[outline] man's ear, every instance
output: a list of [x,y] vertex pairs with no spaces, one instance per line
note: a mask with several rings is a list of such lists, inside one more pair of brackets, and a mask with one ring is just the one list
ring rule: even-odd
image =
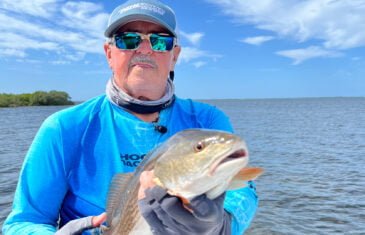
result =
[[111,56],[111,51],[110,44],[106,42],[105,44],[104,42],[104,50],[107,61],[109,65],[109,67],[111,67],[111,63],[112,59]]
[[181,47],[177,45],[177,47],[176,45],[173,49],[173,56],[171,65],[170,70],[173,71],[176,63],[177,63],[179,55],[181,51]]

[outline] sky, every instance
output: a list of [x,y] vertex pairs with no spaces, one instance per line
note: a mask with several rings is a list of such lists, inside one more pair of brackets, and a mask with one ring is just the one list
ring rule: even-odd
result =
[[[365,0],[188,0],[161,0],[175,10],[178,26],[179,40],[182,50],[175,72],[176,95],[183,98],[204,99],[244,99],[314,97],[365,97]],[[68,92],[74,101],[82,101],[104,93],[107,80],[111,77],[111,72],[106,62],[103,49],[105,39],[103,35],[109,15],[122,1],[12,0],[0,0],[0,93],[30,93],[40,90],[44,91],[57,90]]]

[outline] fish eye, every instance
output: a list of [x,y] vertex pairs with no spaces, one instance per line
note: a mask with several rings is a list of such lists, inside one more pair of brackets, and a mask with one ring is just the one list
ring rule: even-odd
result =
[[194,147],[195,152],[199,152],[203,150],[205,147],[204,143],[202,142],[198,142],[200,143],[197,143]]

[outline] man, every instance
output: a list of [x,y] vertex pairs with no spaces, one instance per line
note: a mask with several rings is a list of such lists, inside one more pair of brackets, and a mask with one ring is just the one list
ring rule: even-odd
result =
[[[173,73],[181,48],[178,44],[175,15],[169,7],[155,0],[131,0],[119,6],[112,12],[105,35],[108,39],[104,46],[105,54],[113,75],[107,85],[106,94],[92,99],[84,103],[54,114],[43,123],[28,152],[21,172],[14,200],[13,208],[3,227],[3,234],[54,234],[59,227],[57,234],[74,234],[98,226],[105,221],[105,207],[108,190],[113,175],[120,172],[132,172],[147,152],[177,132],[189,128],[206,128],[233,131],[228,119],[220,110],[206,104],[177,98],[174,94]],[[248,227],[257,207],[257,198],[253,187],[228,192],[214,200],[209,200],[203,195],[193,200],[194,213],[186,213],[186,209],[177,201],[170,203],[173,198],[151,183],[151,172],[145,172],[141,178],[140,201],[139,205],[143,215],[155,234],[240,234]],[[158,204],[153,207],[147,202],[154,201],[154,197],[159,197]],[[170,218],[170,214],[183,214],[186,216]],[[199,211],[201,206],[205,207],[209,211]]]

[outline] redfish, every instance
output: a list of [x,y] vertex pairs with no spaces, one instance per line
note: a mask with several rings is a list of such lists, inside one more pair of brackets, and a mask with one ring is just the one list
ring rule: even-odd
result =
[[226,132],[213,130],[199,129],[189,129],[177,133],[149,153],[140,164],[134,173],[122,174],[117,174],[114,178],[110,190],[107,207],[107,218],[108,229],[103,233],[110,235],[152,234],[149,229],[148,225],[144,220],[139,211],[137,203],[137,197],[140,184],[139,179],[142,171],[154,170],[154,182],[161,187],[165,188],[169,194],[176,196],[182,199],[183,203],[188,204],[191,199],[202,194],[206,194],[208,198],[213,199],[220,195],[227,190],[238,189],[246,186],[246,181],[253,180],[263,173],[263,169],[256,167],[248,167],[249,157],[247,146],[243,140],[236,135]]

